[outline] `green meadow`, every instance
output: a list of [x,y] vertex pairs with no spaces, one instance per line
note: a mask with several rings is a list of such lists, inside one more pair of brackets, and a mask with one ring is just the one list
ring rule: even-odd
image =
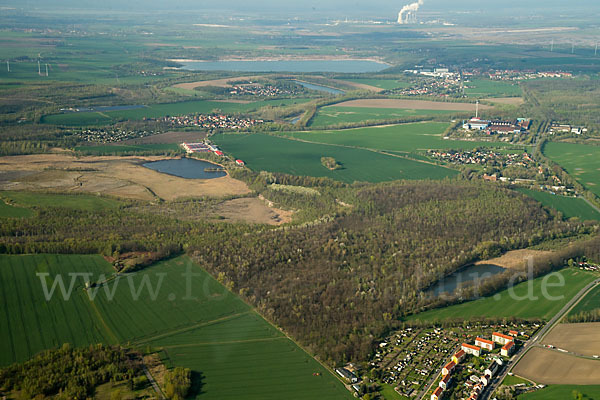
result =
[[[554,316],[570,299],[589,283],[596,279],[597,275],[589,272],[576,269],[566,269],[516,285],[511,289],[503,290],[495,295],[446,307],[427,311],[407,317],[407,321],[425,321],[432,322],[446,320],[467,320],[471,318],[506,318],[510,317],[523,318],[539,318],[547,320]],[[543,294],[542,284],[547,278],[547,293],[557,299],[546,299]],[[564,279],[564,286],[554,287],[549,285],[559,285],[561,275]]]
[[319,109],[316,115],[310,123],[311,126],[323,127],[331,125],[376,120],[390,120],[416,116],[426,116],[451,114],[455,111],[432,110],[400,109],[384,109],[357,107],[345,107],[328,106]]
[[589,400],[600,400],[600,385],[588,385],[584,386],[570,385],[551,385],[546,388],[529,393],[521,395],[517,398],[520,400],[566,400],[575,399],[579,398],[574,396],[573,392],[580,393],[582,394],[582,399]]
[[26,208],[13,206],[14,205],[6,204],[0,196],[0,217],[19,218],[28,217],[33,215],[33,211]]
[[76,151],[88,155],[93,155],[97,156],[104,155],[116,155],[139,154],[153,153],[154,154],[162,154],[176,152],[183,152],[182,148],[172,142],[171,144],[151,144],[129,145],[99,145],[77,146],[73,149]]
[[374,149],[395,152],[413,153],[430,149],[455,149],[470,150],[480,147],[507,149],[513,148],[522,151],[524,146],[516,147],[506,143],[451,140],[443,140],[442,134],[450,126],[446,123],[434,122],[427,122],[423,123],[412,123],[389,126],[335,130],[312,131],[288,133],[282,134],[301,140],[312,142]]
[[588,204],[585,200],[578,198],[556,195],[551,194],[551,193],[521,188],[516,190],[535,199],[547,207],[552,208],[562,213],[565,218],[569,218],[576,217],[582,220],[593,220],[600,221],[600,213]]
[[600,286],[597,286],[589,292],[571,311],[568,315],[575,315],[579,313],[584,312],[600,309]]
[[563,167],[570,175],[574,177],[584,186],[594,193],[600,196],[600,146],[569,143],[548,142],[544,147],[543,151],[546,156]]
[[[212,140],[226,152],[245,161],[248,167],[256,171],[265,171],[286,173],[301,176],[327,177],[337,180],[350,183],[355,181],[378,182],[405,179],[442,179],[448,177],[456,176],[458,172],[450,169],[397,156],[387,155],[363,149],[351,148],[341,146],[310,143],[262,134],[221,134],[212,137]],[[321,157],[332,157],[342,164],[342,169],[332,171],[321,164]]]
[[[115,271],[101,256],[55,255],[10,256],[0,255],[0,366],[24,360],[45,349],[57,347],[65,343],[81,346],[97,343],[121,344],[134,347],[162,350],[167,365],[188,367],[194,370],[194,387],[201,388],[190,398],[234,400],[242,397],[250,399],[351,399],[352,395],[329,371],[187,257],[183,256],[160,262],[138,273],[115,276],[107,281],[101,275],[110,276]],[[71,285],[70,272],[91,273],[91,282],[99,282],[98,286],[85,290],[86,277],[74,277],[71,296],[64,299],[59,285],[50,301],[46,301],[41,281],[36,273],[48,273],[44,277],[49,289],[62,275],[66,291]]]
[[243,113],[255,110],[265,106],[278,106],[295,104],[299,104],[308,101],[307,99],[286,99],[282,100],[271,100],[261,101],[243,104],[200,100],[196,101],[191,101],[149,105],[141,108],[126,110],[95,112],[88,112],[66,113],[49,115],[42,117],[42,123],[55,125],[76,126],[81,126],[105,124],[109,124],[121,121],[132,120],[141,120],[144,118],[157,118],[198,113],[210,113],[218,111],[225,113]]

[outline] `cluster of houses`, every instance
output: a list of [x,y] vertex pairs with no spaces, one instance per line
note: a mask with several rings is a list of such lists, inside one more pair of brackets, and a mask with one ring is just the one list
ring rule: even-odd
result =
[[240,118],[224,115],[210,115],[198,114],[200,115],[168,116],[167,116],[160,119],[161,122],[165,122],[175,126],[188,127],[197,127],[212,130],[218,129],[233,130],[246,129],[264,122],[263,120],[258,120],[247,118]]
[[87,142],[106,143],[111,143],[151,136],[160,132],[156,132],[141,130],[133,130],[113,129],[107,128],[109,129],[85,129],[79,132],[75,133],[75,136]]
[[287,95],[296,94],[300,91],[293,91],[288,89],[284,89],[274,86],[270,85],[250,84],[241,84],[230,87],[229,94],[235,96],[252,96],[273,97],[283,95]]
[[421,81],[416,85],[408,88],[402,88],[391,90],[390,93],[398,95],[411,96],[430,95],[434,95],[442,97],[448,97],[451,95],[458,95],[462,93],[460,75],[450,73],[448,74],[444,74],[440,73],[440,75],[430,79],[425,79]]
[[[515,340],[519,332],[511,330],[508,336],[498,332],[492,333],[492,341],[477,336],[474,345],[463,343],[460,350],[453,355],[452,360],[445,365],[442,369],[442,378],[431,396],[431,400],[440,400],[443,396],[444,392],[448,387],[452,380],[452,373],[464,358],[469,354],[480,358],[482,350],[493,351],[496,344],[502,345],[501,356],[510,357],[516,349]],[[481,394],[484,388],[488,386],[502,364],[502,360],[494,359],[481,377],[473,376],[464,384],[472,390],[470,395],[469,400],[477,400]]]
[[552,124],[550,128],[550,132],[551,134],[562,133],[574,133],[580,135],[588,132],[588,128],[581,126],[575,126],[567,124],[563,124],[553,123]]
[[488,150],[461,151],[457,150],[442,151],[436,150],[430,150],[429,155],[437,159],[455,164],[465,165],[470,164],[476,164],[480,165],[505,167],[510,166],[520,166],[527,167],[531,166],[534,162],[530,155],[526,153],[503,154]]
[[517,70],[496,70],[492,71],[489,71],[487,75],[488,75],[490,79],[495,80],[511,81],[524,80],[544,78],[572,78],[573,74],[569,72],[556,71],[536,72],[538,71],[528,70],[523,71]]
[[594,264],[587,262],[580,262],[577,264],[579,268],[580,269],[588,271],[600,272],[600,265]]
[[502,134],[517,134],[527,132],[531,125],[531,120],[526,118],[519,118],[515,121],[487,120],[475,117],[467,121],[463,122],[463,129],[469,131],[484,131],[487,135]]

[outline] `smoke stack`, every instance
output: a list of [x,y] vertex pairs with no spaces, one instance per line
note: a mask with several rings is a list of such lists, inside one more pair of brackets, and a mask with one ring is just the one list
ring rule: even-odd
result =
[[424,0],[418,0],[418,1],[405,6],[401,10],[398,15],[398,24],[404,24],[414,22],[416,22],[416,14],[420,7],[424,2]]

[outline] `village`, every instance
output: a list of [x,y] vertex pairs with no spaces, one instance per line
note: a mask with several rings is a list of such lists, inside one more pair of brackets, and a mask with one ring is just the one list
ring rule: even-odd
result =
[[211,115],[199,114],[194,115],[172,116],[167,116],[157,120],[178,127],[196,127],[206,129],[210,131],[217,130],[239,130],[246,129],[264,122],[263,120],[247,118],[241,118],[220,114]]
[[472,395],[481,392],[502,369],[504,364],[517,348],[530,338],[541,327],[538,323],[524,321],[499,324],[474,323],[451,327],[406,328],[395,332],[380,343],[372,360],[362,369],[352,364],[336,369],[337,373],[346,380],[359,395],[363,394],[364,387],[376,380],[383,384],[392,386],[399,395],[408,398],[438,400],[456,392],[453,398],[478,399]]
[[233,96],[247,96],[270,97],[275,97],[285,95],[292,95],[299,94],[302,90],[290,88],[275,86],[267,84],[264,85],[260,84],[256,84],[250,83],[248,84],[240,84],[232,86],[229,90],[229,94]]
[[433,158],[445,162],[460,165],[476,165],[498,167],[519,166],[528,168],[536,164],[531,155],[525,152],[521,153],[515,153],[505,154],[486,149],[476,149],[472,151],[452,150],[445,151],[435,150],[429,150],[428,155]]
[[127,130],[116,128],[101,128],[95,129],[85,129],[74,133],[74,136],[84,141],[98,143],[114,143],[132,139],[147,137],[161,133],[160,131],[152,130]]

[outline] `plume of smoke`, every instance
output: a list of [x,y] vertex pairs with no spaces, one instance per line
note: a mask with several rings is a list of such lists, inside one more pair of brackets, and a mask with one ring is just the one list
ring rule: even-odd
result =
[[407,13],[416,13],[421,5],[423,5],[424,1],[425,0],[417,0],[419,1],[404,6],[401,10],[398,15],[398,23],[401,24],[405,23],[406,21],[405,17]]

